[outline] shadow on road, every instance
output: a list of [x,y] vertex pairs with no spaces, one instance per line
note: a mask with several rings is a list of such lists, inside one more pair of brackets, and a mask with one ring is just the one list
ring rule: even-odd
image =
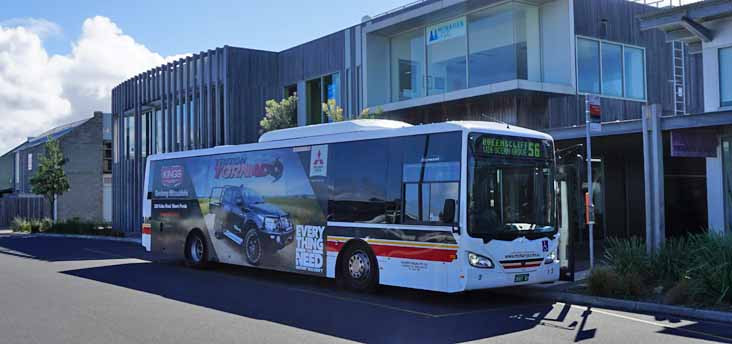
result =
[[0,254],[52,262],[109,259],[128,259],[132,258],[149,259],[152,257],[142,250],[139,245],[131,243],[86,239],[47,237],[17,234],[0,235]]
[[141,263],[109,266],[68,271],[63,273],[158,295],[171,299],[250,318],[269,321],[351,340],[370,342],[456,342],[486,338],[523,331],[537,326],[553,307],[550,303],[540,304],[486,292],[451,295],[395,288],[384,288],[377,294],[365,295],[338,290],[330,280],[290,274],[224,266],[216,271],[194,271],[177,266]]

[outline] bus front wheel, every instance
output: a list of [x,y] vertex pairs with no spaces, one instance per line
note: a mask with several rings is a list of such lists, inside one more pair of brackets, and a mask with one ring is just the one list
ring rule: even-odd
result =
[[343,286],[358,291],[365,291],[369,292],[374,291],[378,282],[378,263],[370,248],[367,244],[360,242],[354,242],[344,250],[342,259],[340,265],[339,277]]

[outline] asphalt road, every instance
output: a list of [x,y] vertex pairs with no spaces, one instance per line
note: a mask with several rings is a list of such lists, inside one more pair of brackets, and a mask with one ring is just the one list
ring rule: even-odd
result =
[[510,297],[486,291],[449,295],[395,288],[382,288],[375,294],[366,295],[339,290],[331,280],[222,265],[208,271],[196,271],[171,263],[150,263],[150,258],[137,245],[108,241],[29,237],[0,234],[0,343],[309,343],[355,341],[360,342],[415,343],[476,341],[502,343],[649,343],[732,342],[732,326],[722,324],[623,312]]

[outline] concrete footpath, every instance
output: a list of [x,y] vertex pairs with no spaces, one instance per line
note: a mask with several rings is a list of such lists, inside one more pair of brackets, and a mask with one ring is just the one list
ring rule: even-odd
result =
[[579,305],[611,309],[636,313],[663,314],[670,316],[728,323],[732,324],[732,312],[718,311],[655,303],[593,296],[575,293],[567,291],[568,282],[558,282],[553,284],[525,286],[514,288],[498,289],[500,293],[513,296],[525,296],[547,301],[555,301]]

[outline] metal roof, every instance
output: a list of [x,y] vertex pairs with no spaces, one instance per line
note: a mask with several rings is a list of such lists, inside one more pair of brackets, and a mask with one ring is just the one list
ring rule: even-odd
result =
[[73,131],[76,128],[84,124],[94,117],[85,119],[73,122],[56,127],[53,128],[33,137],[29,137],[27,141],[19,145],[8,152],[3,155],[5,155],[13,153],[17,151],[23,150],[31,148],[38,146],[47,142],[49,138],[58,139]]

